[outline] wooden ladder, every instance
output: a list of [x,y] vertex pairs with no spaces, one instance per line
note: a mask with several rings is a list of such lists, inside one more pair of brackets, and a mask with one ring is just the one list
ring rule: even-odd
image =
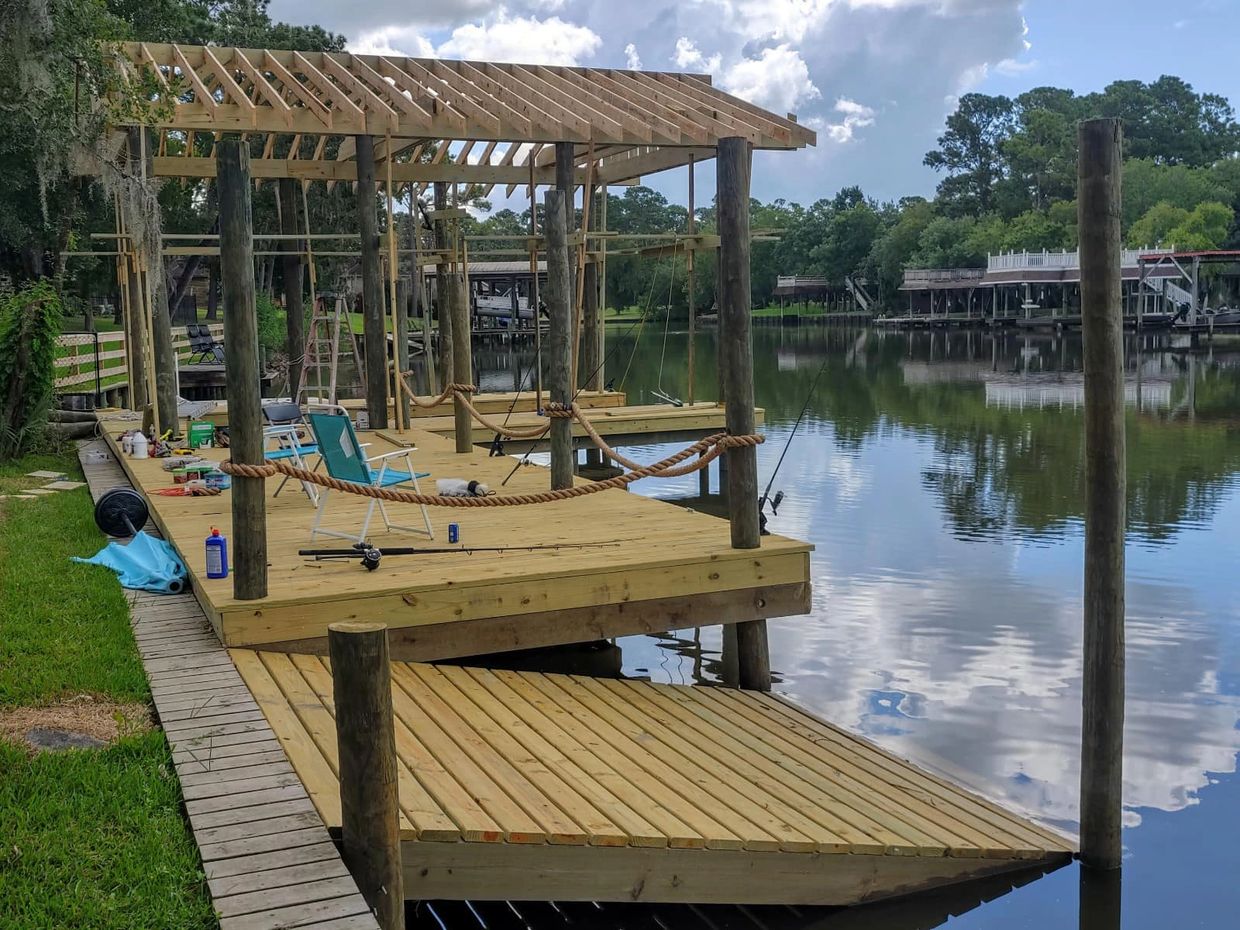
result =
[[[332,404],[338,403],[338,365],[340,357],[342,327],[346,334],[359,381],[365,383],[364,367],[356,337],[349,321],[347,301],[341,296],[336,296],[331,312],[326,310],[326,299],[318,300],[313,310],[304,352],[304,359],[295,401],[300,404],[307,400],[306,393],[311,387],[311,372],[314,372],[313,386],[316,392],[313,399]],[[328,375],[327,393],[324,397],[323,372],[326,368]]]

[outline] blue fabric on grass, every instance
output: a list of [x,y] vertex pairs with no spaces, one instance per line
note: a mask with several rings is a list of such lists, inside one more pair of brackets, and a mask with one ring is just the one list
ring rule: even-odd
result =
[[116,573],[123,587],[161,593],[179,593],[185,590],[187,569],[170,544],[164,540],[152,537],[140,530],[127,545],[113,540],[90,559],[71,557],[74,562],[105,566]]

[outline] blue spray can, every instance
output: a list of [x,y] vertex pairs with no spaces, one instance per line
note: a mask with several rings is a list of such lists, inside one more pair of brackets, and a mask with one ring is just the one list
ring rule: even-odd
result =
[[219,529],[212,526],[210,535],[206,539],[206,574],[208,579],[222,579],[228,576],[229,571],[226,539],[220,533]]
[[448,526],[448,542],[451,544],[455,544],[459,542],[459,524],[455,523],[450,523]]

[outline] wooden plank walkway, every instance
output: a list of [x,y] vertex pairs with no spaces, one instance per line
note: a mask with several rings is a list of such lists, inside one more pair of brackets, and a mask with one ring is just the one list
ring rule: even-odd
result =
[[[316,930],[377,930],[377,925],[283,749],[193,596],[127,592],[133,631],[150,684],[155,708],[172,750],[173,761],[221,930],[261,930],[298,927]],[[107,451],[105,443],[97,441],[80,446],[83,468],[93,497],[129,483],[114,457],[98,464],[87,461],[87,451]],[[147,531],[158,536],[158,529],[148,524]]]
[[[732,690],[397,662],[392,669],[406,894],[415,899],[662,901],[741,903],[849,904],[1000,872],[1054,866],[1068,861],[1074,849],[1070,841],[771,696]],[[324,657],[233,649],[232,657],[328,827],[340,824],[331,673]]]
[[[231,497],[164,497],[153,492],[173,483],[159,460],[120,459],[134,485],[148,498],[156,524],[177,547],[190,570],[195,593],[224,644],[324,652],[327,624],[356,618],[385,622],[390,629],[394,657],[411,660],[439,659],[806,613],[809,608],[809,544],[777,535],[765,536],[759,550],[733,550],[727,521],[617,489],[575,499],[523,507],[453,509],[429,508],[438,535],[434,542],[402,532],[387,533],[376,515],[368,540],[378,546],[446,546],[446,523],[459,523],[462,546],[511,547],[510,551],[470,554],[466,551],[385,558],[376,572],[365,572],[356,561],[313,562],[297,554],[302,547],[347,547],[345,541],[309,537],[315,509],[294,481],[276,498],[277,478],[267,480],[269,597],[256,601],[235,601],[231,579],[206,579],[204,539],[213,525],[231,537]],[[432,474],[421,486],[428,491],[440,477],[477,479],[497,490],[516,462],[510,457],[489,457],[482,449],[458,454],[451,440],[411,428],[415,467]],[[334,493],[327,506],[324,526],[357,530],[370,501],[359,496]],[[504,493],[547,490],[548,470],[534,466],[516,470]],[[417,525],[421,517],[412,506],[390,505],[393,520]],[[110,444],[118,457],[116,438],[133,421],[104,421]],[[378,433],[368,433],[371,454],[395,448]],[[205,450],[205,457],[223,460],[228,450]],[[520,549],[561,544],[568,548]]]

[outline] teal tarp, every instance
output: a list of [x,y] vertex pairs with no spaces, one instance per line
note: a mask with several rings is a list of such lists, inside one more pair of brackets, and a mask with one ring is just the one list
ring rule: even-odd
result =
[[113,541],[89,559],[73,557],[73,561],[87,564],[102,565],[114,571],[123,587],[162,593],[179,593],[185,589],[187,572],[185,566],[169,543],[140,531],[126,545]]

